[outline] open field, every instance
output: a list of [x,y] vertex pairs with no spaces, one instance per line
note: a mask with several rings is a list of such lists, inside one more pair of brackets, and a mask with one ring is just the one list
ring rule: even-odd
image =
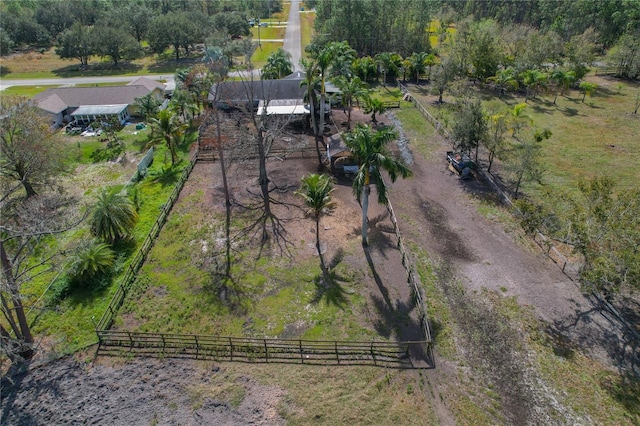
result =
[[[640,133],[640,115],[633,115],[635,98],[640,89],[640,85],[601,76],[589,75],[586,80],[597,84],[598,88],[592,98],[588,97],[582,102],[582,94],[575,90],[570,91],[553,103],[553,94],[544,94],[528,100],[524,113],[533,128],[548,128],[552,133],[551,138],[543,143],[542,158],[545,168],[542,184],[524,182],[522,191],[537,198],[544,191],[576,193],[579,182],[597,176],[608,176],[615,180],[620,191],[637,186],[637,166],[640,162],[640,145],[637,137]],[[437,98],[429,93],[429,87],[425,85],[418,86],[410,84],[411,89],[423,104],[449,128],[454,117],[449,106],[456,100],[445,95],[445,105],[437,105]],[[478,91],[487,112],[492,113],[509,111],[517,104],[525,102],[524,96],[509,94],[500,98],[492,91]],[[498,160],[492,171],[508,182],[509,178]]]

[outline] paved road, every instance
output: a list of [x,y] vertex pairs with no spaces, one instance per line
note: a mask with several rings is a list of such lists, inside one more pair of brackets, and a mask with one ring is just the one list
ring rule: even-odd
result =
[[[38,86],[53,85],[57,86],[62,85],[92,84],[103,83],[127,83],[136,79],[141,76],[114,76],[110,77],[104,76],[99,77],[81,77],[59,78],[37,79],[24,79],[18,80],[4,79],[0,79],[0,90],[4,90],[8,87],[17,86]],[[146,75],[143,76],[155,80],[164,80],[169,84],[173,84],[174,76],[173,74],[164,74],[162,75]]]
[[298,71],[301,70],[300,61],[302,54],[300,27],[300,0],[292,0],[285,35],[283,46],[283,49],[291,54],[291,59],[294,66],[294,71]]
[[[140,76],[114,76],[112,77],[81,77],[38,79],[13,80],[9,79],[0,79],[0,91],[13,86],[75,85],[80,84],[115,83],[129,83]],[[301,70],[300,61],[302,54],[300,31],[300,0],[292,0],[283,45],[283,49],[291,54],[291,58],[295,71]],[[157,80],[165,80],[169,85],[173,86],[174,76],[171,74],[157,75],[146,75],[145,77]],[[247,72],[229,72],[230,76],[239,76],[248,77]],[[260,70],[254,70],[254,78],[259,78]]]

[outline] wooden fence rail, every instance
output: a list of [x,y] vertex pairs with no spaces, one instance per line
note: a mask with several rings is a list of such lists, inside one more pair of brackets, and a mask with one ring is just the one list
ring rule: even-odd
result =
[[134,353],[139,355],[269,363],[270,362],[308,364],[357,365],[363,364],[404,368],[416,368],[412,363],[410,353],[425,349],[429,343],[425,341],[397,342],[367,341],[332,341],[247,338],[161,333],[148,333],[124,331],[97,330],[100,343],[100,353],[104,355]]
[[113,321],[126,296],[128,290],[136,278],[138,272],[161,230],[171,209],[177,199],[197,160],[197,153],[192,156],[190,161],[177,182],[172,192],[140,248],[130,263],[113,296],[110,303],[96,326],[97,330],[105,330],[110,328]]

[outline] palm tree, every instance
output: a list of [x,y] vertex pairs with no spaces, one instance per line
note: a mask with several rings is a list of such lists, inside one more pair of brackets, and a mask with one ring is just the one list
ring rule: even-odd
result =
[[145,118],[148,123],[150,117],[154,116],[157,112],[161,102],[156,99],[152,93],[150,93],[141,97],[135,98],[134,102],[134,106],[138,108],[139,113],[141,113]]
[[510,67],[498,71],[495,76],[487,78],[495,84],[499,91],[500,96],[504,95],[507,89],[518,90],[518,82],[516,78],[514,69]]
[[331,194],[333,191],[333,183],[330,177],[326,175],[311,174],[302,178],[302,185],[300,190],[295,193],[303,198],[308,209],[309,214],[313,215],[316,223],[316,248],[321,262],[322,274],[326,277],[328,272],[321,252],[320,243],[319,225],[321,216],[323,211],[334,208],[334,204],[331,199]]
[[133,203],[128,197],[113,190],[104,189],[98,196],[91,219],[91,230],[93,234],[108,243],[112,244],[117,241],[131,236],[133,230],[137,221],[138,216]]
[[179,139],[184,133],[186,126],[178,121],[178,117],[175,112],[170,109],[164,109],[158,113],[156,118],[151,119],[152,130],[150,143],[155,144],[159,142],[165,142],[171,154],[171,158],[172,166],[175,165],[177,158],[176,146]]
[[583,96],[582,101],[584,103],[586,96],[589,95],[590,97],[593,96],[593,92],[598,88],[597,84],[588,82],[581,82],[579,86],[580,90],[584,91],[583,92]]
[[264,80],[280,79],[292,73],[293,71],[293,65],[291,62],[291,54],[281,48],[273,52],[267,59],[267,64],[262,68],[261,78]]
[[546,74],[537,70],[530,69],[525,71],[521,75],[522,81],[526,88],[526,93],[525,102],[527,102],[529,97],[530,93],[533,92],[534,96],[541,87],[546,87],[546,83],[548,78]]
[[73,257],[71,263],[69,273],[73,280],[82,284],[82,281],[89,281],[96,277],[105,273],[115,265],[115,254],[108,244],[93,239],[83,243]]
[[374,60],[371,56],[364,56],[366,57],[356,58],[354,61],[353,66],[354,70],[358,75],[365,83],[368,82],[370,77],[376,75],[376,64]]
[[556,90],[554,100],[553,102],[555,105],[558,95],[563,95],[565,90],[567,90],[575,81],[575,71],[565,71],[561,69],[555,69],[551,74],[549,78],[554,84],[556,86]]
[[368,114],[372,114],[372,122],[377,124],[376,114],[380,114],[385,113],[386,109],[382,100],[374,98],[365,98],[365,107],[364,112]]
[[387,188],[381,173],[382,168],[387,171],[392,182],[396,180],[398,176],[405,178],[411,176],[412,172],[404,163],[396,159],[388,152],[386,145],[397,137],[397,132],[392,128],[385,128],[374,132],[370,127],[357,124],[354,130],[347,132],[344,136],[345,143],[350,148],[352,157],[358,164],[359,168],[352,185],[353,191],[362,208],[362,244],[367,246],[367,222],[368,200],[370,192],[370,182],[375,182],[378,195],[378,203],[387,204]]
[[426,65],[427,59],[430,55],[425,52],[421,52],[417,53],[414,52],[407,60],[408,60],[410,64],[410,68],[412,69],[415,74],[416,80],[416,84],[419,83],[419,78],[420,74],[424,72],[424,69]]
[[342,102],[347,108],[347,129],[350,130],[351,116],[351,112],[354,99],[367,98],[368,94],[365,82],[364,84],[359,77],[355,76],[353,78],[349,79],[342,77],[337,78],[334,82],[341,92]]
[[322,165],[322,155],[320,151],[320,143],[319,139],[320,132],[318,124],[316,121],[316,110],[317,98],[316,93],[321,89],[321,80],[317,77],[318,70],[315,62],[302,58],[300,62],[305,74],[305,78],[300,82],[300,86],[307,86],[307,92],[305,95],[305,101],[309,102],[310,110],[311,124],[314,134],[316,137],[316,148],[319,164]]

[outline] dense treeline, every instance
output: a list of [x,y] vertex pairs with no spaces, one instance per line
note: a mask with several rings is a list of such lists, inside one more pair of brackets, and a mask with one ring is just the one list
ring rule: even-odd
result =
[[281,0],[237,0],[232,2],[225,0],[77,0],[70,2],[55,0],[7,0],[0,3],[0,53],[6,55],[16,48],[43,48],[58,47],[62,58],[78,58],[84,65],[87,56],[96,55],[112,58],[115,64],[121,59],[133,58],[140,53],[137,47],[143,40],[148,41],[152,51],[159,52],[170,46],[175,46],[177,58],[181,49],[187,54],[194,44],[204,42],[207,36],[217,32],[233,37],[249,34],[248,18],[255,17],[263,18],[282,10]]
[[[632,79],[640,76],[640,0],[599,1],[593,0],[563,1],[534,0],[530,1],[446,1],[436,2],[424,0],[317,0],[309,3],[317,8],[315,43],[321,46],[330,41],[346,41],[360,56],[376,58],[385,53],[396,55],[396,68],[402,72],[402,59],[416,52],[434,53],[436,62],[448,66],[444,74],[454,74],[482,81],[492,77],[501,78],[520,75],[527,70],[560,67],[569,72],[578,80],[585,75],[592,61],[600,55],[607,55],[607,61],[617,76]],[[430,45],[429,36],[435,37],[438,44],[434,48]]]
[[429,51],[428,28],[435,3],[425,0],[319,0],[307,3],[316,7],[316,33],[326,35],[335,41],[345,41],[361,55],[374,55],[381,52],[394,51],[405,57],[415,51]]
[[445,0],[438,2],[426,0],[316,0],[308,3],[317,7],[316,33],[326,35],[336,42],[345,40],[360,54],[373,55],[386,51],[393,51],[405,56],[413,52],[430,50],[429,42],[425,34],[430,20],[439,21],[442,28],[431,28],[436,33],[443,32],[449,24],[457,23],[471,17],[476,21],[492,19],[502,26],[517,24],[537,30],[544,34],[552,33],[556,37],[565,42],[588,31],[593,32],[602,52],[615,45],[622,36],[627,35],[640,39],[640,0],[578,0],[574,1],[536,0],[525,1],[517,0],[492,1],[482,0]]

